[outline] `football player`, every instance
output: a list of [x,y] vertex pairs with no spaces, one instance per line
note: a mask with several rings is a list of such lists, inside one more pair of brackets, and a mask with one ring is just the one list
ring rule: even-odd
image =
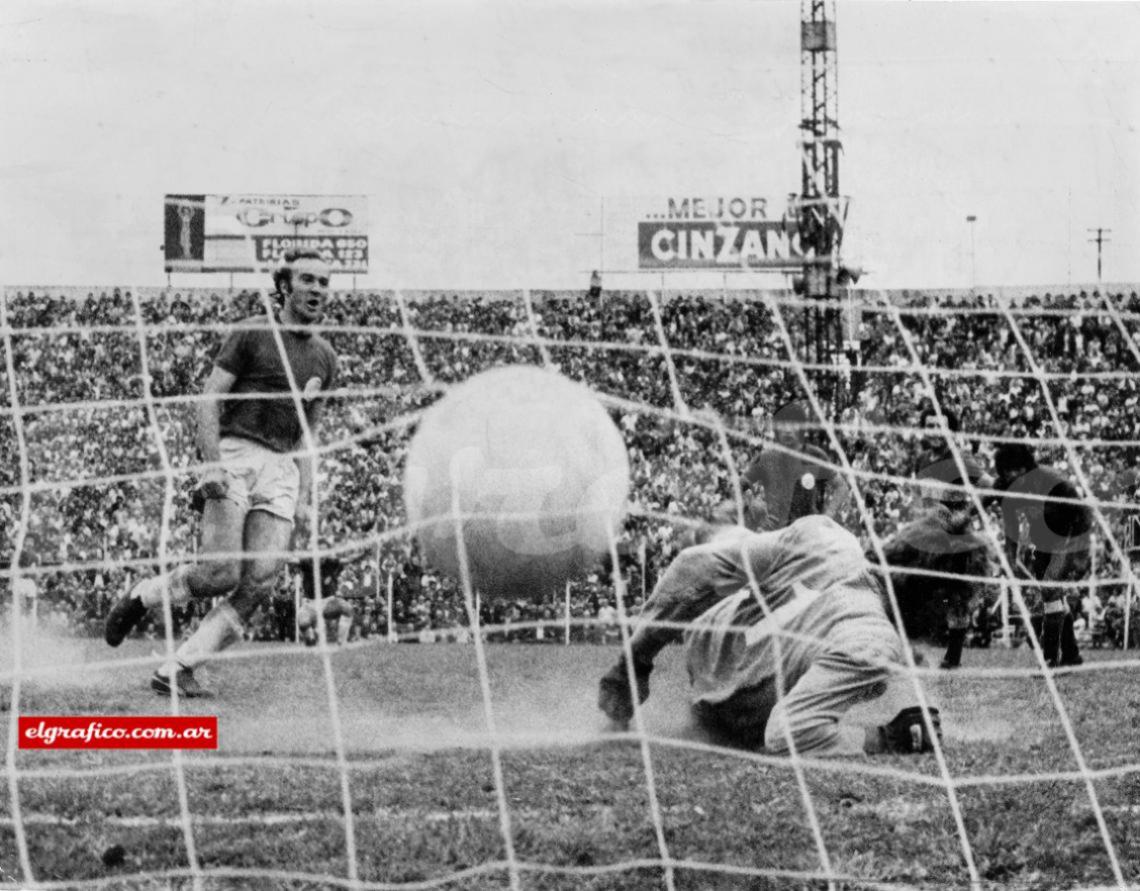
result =
[[1019,567],[1017,556],[1020,544],[1022,518],[1027,522],[1026,559],[1020,561],[1020,568],[1033,578],[1046,583],[1040,587],[1044,614],[1040,643],[1048,667],[1078,666],[1083,663],[1074,632],[1072,612],[1068,606],[1064,588],[1049,583],[1079,580],[1087,576],[1090,568],[1092,516],[1072,482],[1056,469],[1038,464],[1031,448],[1024,443],[1004,443],[995,450],[995,466],[998,478],[997,488],[1002,491],[1002,510],[1006,553],[1011,566]]
[[105,622],[105,640],[115,647],[155,608],[166,600],[178,607],[193,598],[222,598],[177,650],[172,661],[156,670],[150,684],[159,695],[208,696],[194,676],[194,669],[237,640],[259,605],[268,601],[295,527],[309,519],[314,460],[297,453],[304,444],[298,400],[315,437],[323,409],[323,395],[335,385],[337,358],[330,344],[312,329],[322,319],[329,290],[330,270],[317,252],[291,252],[273,278],[282,305],[276,322],[291,372],[287,373],[273,327],[265,314],[248,319],[225,338],[204,386],[205,398],[199,403],[197,441],[201,459],[213,465],[202,474],[196,492],[202,508],[202,541],[198,562],[140,581],[112,607]]
[[749,492],[762,496],[767,517],[763,529],[777,529],[809,514],[834,514],[832,504],[842,491],[828,454],[808,441],[807,427],[813,416],[809,405],[800,401],[792,401],[776,411],[772,419],[774,446],[763,449],[757,458],[745,469],[741,479],[747,502]]
[[[939,709],[919,706],[911,678],[906,677],[907,651],[881,584],[854,536],[826,516],[809,515],[773,531],[756,532],[741,526],[721,527],[707,542],[684,549],[667,569],[635,621],[628,653],[600,680],[599,707],[620,728],[627,727],[635,706],[649,697],[649,679],[658,655],[669,643],[683,643],[695,717],[717,740],[770,752],[821,755],[930,752],[941,734]],[[898,709],[890,720],[865,724],[844,720],[852,706],[878,699],[883,718]]]

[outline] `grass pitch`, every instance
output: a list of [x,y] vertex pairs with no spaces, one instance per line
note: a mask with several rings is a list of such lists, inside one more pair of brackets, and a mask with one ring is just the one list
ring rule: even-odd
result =
[[[1033,655],[1023,650],[968,650],[960,672],[924,671],[921,683],[943,711],[946,765],[954,793],[934,756],[792,762],[715,748],[689,723],[679,649],[662,655],[643,722],[647,737],[608,735],[594,702],[597,679],[616,657],[616,648],[580,645],[488,645],[491,735],[475,647],[468,645],[395,645],[368,643],[329,653],[272,645],[244,645],[202,675],[215,698],[183,703],[183,712],[218,715],[221,747],[217,753],[11,751],[0,809],[0,887],[315,889],[357,887],[529,888],[825,888],[828,873],[843,887],[968,888],[967,848],[983,888],[1083,888],[1140,883],[1140,663],[1127,654],[1092,651],[1083,669],[1053,676],[1084,762],[1073,751],[1045,680],[1028,675]],[[114,652],[95,642],[40,642],[26,651],[33,675],[22,682],[17,705],[22,714],[155,714],[167,708],[146,686],[156,659],[137,641]],[[105,866],[101,854],[115,844],[125,849],[122,864]],[[20,842],[34,872],[21,872]],[[335,721],[328,691],[335,688]]]

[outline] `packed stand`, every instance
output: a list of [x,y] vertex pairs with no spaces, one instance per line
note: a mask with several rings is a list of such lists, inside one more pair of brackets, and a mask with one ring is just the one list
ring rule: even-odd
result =
[[[805,304],[784,296],[776,319],[768,302],[746,292],[662,297],[641,292],[610,292],[595,300],[578,293],[443,294],[338,293],[329,305],[325,332],[340,358],[339,389],[330,406],[323,440],[335,447],[322,461],[322,548],[375,547],[377,556],[347,569],[341,586],[358,601],[358,634],[416,640],[462,635],[467,611],[455,582],[424,566],[403,528],[401,484],[404,453],[416,414],[450,385],[498,363],[548,363],[602,394],[628,445],[633,473],[632,510],[617,551],[632,610],[699,521],[734,496],[734,479],[761,448],[772,408],[803,394],[799,373],[789,365],[784,337],[803,343]],[[5,388],[0,435],[15,445],[22,435],[26,466],[12,460],[0,468],[0,560],[10,561],[25,483],[31,484],[27,552],[35,555],[44,603],[76,629],[94,630],[113,595],[156,560],[192,556],[196,518],[189,506],[194,461],[193,404],[225,326],[264,309],[264,294],[163,291],[135,295],[116,289],[109,293],[53,296],[41,291],[6,293],[20,432]],[[1117,543],[1127,542],[1126,525],[1140,482],[1138,295],[1079,294],[1032,297],[1019,305],[923,296],[908,302],[862,304],[853,366],[841,374],[845,408],[818,440],[834,454],[837,441],[859,482],[869,514],[848,511],[852,529],[885,537],[909,514],[915,491],[908,480],[918,453],[917,417],[932,396],[962,417],[962,443],[987,463],[1000,437],[1040,438],[1039,458],[1071,471],[1076,457]],[[566,602],[484,605],[483,620],[509,639],[600,639],[596,619],[616,608],[609,566],[568,590],[571,623],[565,628]],[[280,596],[254,633],[265,640],[291,636],[291,580],[284,577]],[[1113,549],[1102,535],[1097,552],[1102,576],[1120,576]],[[1055,444],[1054,410],[1070,443]],[[176,614],[177,623],[194,624],[196,610]],[[1120,592],[1105,585],[1105,603]]]

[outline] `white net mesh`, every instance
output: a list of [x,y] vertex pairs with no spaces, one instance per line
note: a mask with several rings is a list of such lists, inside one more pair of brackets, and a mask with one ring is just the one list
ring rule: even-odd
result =
[[[352,642],[339,647],[321,622],[313,650],[295,640],[296,571],[282,572],[278,594],[206,673],[217,699],[166,705],[145,689],[145,677],[199,621],[208,603],[155,610],[120,653],[99,641],[108,606],[137,577],[193,559],[199,530],[190,495],[195,476],[194,409],[217,346],[230,325],[268,306],[265,292],[217,293],[196,289],[95,292],[10,288],[0,304],[5,357],[0,416],[0,512],[5,589],[6,802],[0,814],[0,880],[13,886],[396,887],[1134,887],[1138,880],[1136,710],[1130,549],[1137,476],[1137,298],[1131,289],[987,300],[863,292],[857,299],[849,364],[823,369],[804,361],[805,303],[784,292],[607,291],[599,301],[570,293],[336,293],[323,332],[340,357],[340,376],[318,435],[306,426],[302,454],[320,459],[305,554],[314,560],[368,556],[343,568],[338,587],[356,603]],[[993,595],[975,614],[971,637],[993,646],[967,650],[960,672],[939,672],[937,648],[917,646],[906,670],[917,703],[941,705],[945,737],[932,756],[824,759],[724,749],[691,728],[681,650],[664,655],[653,695],[624,735],[606,738],[594,702],[598,677],[628,645],[631,619],[694,529],[726,501],[743,513],[741,474],[768,440],[771,409],[792,399],[808,400],[821,443],[852,494],[840,517],[873,556],[913,510],[923,405],[959,414],[962,431],[950,439],[953,461],[990,463],[996,443],[1023,440],[1075,482],[1095,521],[1092,575],[1060,583],[1078,599],[1085,665],[1054,676],[1027,632],[1038,605],[1002,548],[1003,527],[983,488],[964,487],[981,531],[994,543]],[[624,433],[635,482],[629,521],[615,534],[607,564],[547,602],[488,603],[421,563],[404,523],[400,486],[405,448],[420,412],[453,384],[503,362],[547,365],[595,389]],[[19,714],[151,714],[165,709],[220,716],[220,753],[21,752],[13,719]],[[816,397],[811,382],[825,369],[841,381],[847,403],[838,417]],[[125,862],[107,867],[98,854],[114,842],[126,848]],[[14,593],[26,579],[36,583],[34,603]]]

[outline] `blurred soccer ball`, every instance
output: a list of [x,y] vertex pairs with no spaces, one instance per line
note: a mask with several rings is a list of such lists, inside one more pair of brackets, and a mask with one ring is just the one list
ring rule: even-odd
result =
[[407,517],[430,565],[462,580],[465,565],[473,587],[486,598],[541,598],[597,563],[620,531],[630,486],[629,460],[619,431],[590,389],[558,374],[531,366],[511,366],[484,372],[459,385],[426,411],[410,444],[405,475],[404,494]]

